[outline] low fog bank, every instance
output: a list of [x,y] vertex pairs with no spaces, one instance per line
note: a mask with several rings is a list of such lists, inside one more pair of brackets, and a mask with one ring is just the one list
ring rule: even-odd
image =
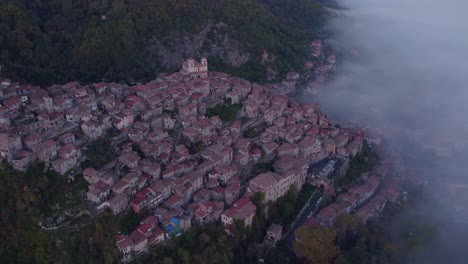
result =
[[[468,7],[468,2],[460,0],[437,1],[433,0],[349,0],[342,3],[349,10],[339,11],[339,16],[330,25],[339,46],[339,51],[346,55],[337,67],[338,71],[334,80],[322,89],[319,96],[313,96],[307,99],[319,102],[322,108],[334,122],[345,124],[353,121],[363,125],[370,125],[380,127],[385,131],[387,139],[393,140],[403,150],[414,151],[414,145],[433,152],[445,159],[451,158],[443,161],[451,166],[436,166],[455,180],[465,180],[465,173],[451,163],[457,161],[461,167],[466,167],[468,163],[463,160],[468,157],[468,68],[466,59],[468,51],[468,16],[464,15]],[[351,56],[350,50],[356,50],[359,55]],[[423,163],[427,163],[429,155],[424,155]]]
[[[452,204],[461,204],[466,208],[463,217],[468,217],[466,210],[468,188],[464,189],[452,188],[453,193],[444,191],[445,183],[458,184],[468,184],[468,19],[466,12],[468,8],[468,1],[462,0],[436,1],[432,0],[342,0],[341,4],[349,9],[338,11],[339,15],[330,25],[339,46],[339,52],[345,55],[337,66],[338,71],[334,80],[322,89],[319,96],[311,96],[306,100],[320,103],[320,107],[328,116],[334,122],[346,125],[350,122],[382,128],[386,139],[403,152],[409,167],[415,168],[416,174],[428,180],[432,200],[443,201],[443,208],[434,206],[433,211],[425,210],[428,218],[434,218],[439,225],[440,240],[437,244],[442,257],[447,257],[446,263],[466,263],[468,253],[465,248],[468,243],[467,231],[468,225],[454,225],[448,220],[458,216]],[[440,263],[440,259],[431,259],[431,253],[426,252],[418,259],[418,263]],[[357,51],[358,55],[351,55],[351,50]]]

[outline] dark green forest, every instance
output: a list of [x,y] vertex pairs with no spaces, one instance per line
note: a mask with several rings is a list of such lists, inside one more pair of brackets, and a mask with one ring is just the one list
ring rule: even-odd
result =
[[316,30],[325,16],[319,5],[310,0],[140,0],[3,0],[0,4],[0,55],[1,75],[19,81],[43,85],[54,83],[63,83],[73,80],[92,82],[101,80],[116,81],[146,80],[154,77],[156,73],[173,71],[178,69],[163,69],[151,63],[145,53],[151,38],[157,38],[164,45],[169,46],[168,37],[173,33],[190,33],[199,31],[202,26],[209,22],[225,23],[227,33],[240,43],[242,49],[250,54],[251,59],[236,69],[228,65],[219,57],[209,58],[214,62],[210,65],[212,70],[221,70],[257,81],[265,80],[267,65],[260,63],[263,51],[267,51],[276,57],[271,66],[278,70],[280,76],[286,72],[300,67],[306,53],[306,42],[316,36]]

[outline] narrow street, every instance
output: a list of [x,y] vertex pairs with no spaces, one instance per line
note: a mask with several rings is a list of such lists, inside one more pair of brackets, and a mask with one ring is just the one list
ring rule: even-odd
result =
[[305,222],[305,221],[311,214],[315,214],[319,204],[318,202],[319,200],[323,195],[319,190],[316,190],[312,195],[310,199],[296,218],[296,219],[292,224],[287,233],[283,236],[283,240],[284,240],[288,247],[292,249],[292,242],[294,238],[294,231]]

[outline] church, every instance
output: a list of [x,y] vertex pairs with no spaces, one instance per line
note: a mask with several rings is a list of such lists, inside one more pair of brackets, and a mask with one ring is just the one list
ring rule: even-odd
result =
[[189,74],[192,79],[203,78],[207,78],[208,76],[208,63],[206,58],[202,58],[200,62],[196,61],[193,59],[189,59],[182,64],[182,68],[180,71],[183,75],[187,76]]

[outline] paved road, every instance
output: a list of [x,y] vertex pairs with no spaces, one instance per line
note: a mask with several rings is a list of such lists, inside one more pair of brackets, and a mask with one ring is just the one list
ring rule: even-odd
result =
[[304,207],[300,214],[298,216],[295,221],[291,226],[288,232],[283,238],[289,248],[292,248],[292,242],[294,238],[294,232],[297,228],[301,226],[311,213],[314,214],[317,208],[317,203],[318,201],[322,196],[324,194],[317,190],[311,197],[308,202]]

